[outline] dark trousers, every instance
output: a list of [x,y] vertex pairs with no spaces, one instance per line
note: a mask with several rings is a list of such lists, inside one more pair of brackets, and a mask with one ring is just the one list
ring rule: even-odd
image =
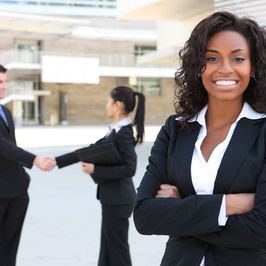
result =
[[99,257],[98,266],[131,266],[131,260],[130,256],[128,240],[129,218],[132,212],[133,208],[133,204],[127,204],[125,205],[102,205],[102,217],[101,240],[100,253]]
[[29,200],[28,194],[23,195],[25,196],[9,199],[0,199],[0,266],[16,266],[16,257],[19,243],[23,224],[28,204]]

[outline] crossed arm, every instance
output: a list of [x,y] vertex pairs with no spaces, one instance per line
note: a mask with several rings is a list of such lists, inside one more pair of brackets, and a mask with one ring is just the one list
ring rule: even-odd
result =
[[225,226],[219,226],[218,221],[218,217],[222,201],[224,195],[220,194],[206,195],[188,195],[180,197],[179,187],[167,184],[167,149],[168,145],[163,145],[164,142],[168,143],[170,136],[166,126],[159,134],[159,138],[156,140],[158,145],[154,145],[149,161],[149,165],[140,185],[138,189],[137,200],[134,211],[134,220],[137,230],[143,234],[151,234],[181,236],[191,237],[197,239],[202,240],[207,243],[225,247],[238,248],[260,248],[266,246],[266,165],[264,165],[257,179],[256,193],[247,193],[229,194],[225,195],[227,222]]
[[[255,200],[255,194],[253,193],[239,193],[237,194],[229,194],[225,195],[226,209],[226,216],[230,216],[238,214],[242,214],[252,210],[254,208]],[[156,198],[181,198],[179,191],[177,187],[169,184],[161,184],[159,189],[156,195]]]

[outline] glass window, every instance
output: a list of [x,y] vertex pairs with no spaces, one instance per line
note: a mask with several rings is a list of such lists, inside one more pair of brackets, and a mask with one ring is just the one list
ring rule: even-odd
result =
[[60,92],[59,97],[59,118],[61,123],[66,123],[68,119],[67,111],[68,109],[68,95],[66,93],[62,92]]
[[135,89],[140,92],[141,92],[146,95],[155,96],[159,96],[161,91],[160,84],[160,79],[158,78],[146,78],[138,77],[136,81]]
[[23,113],[22,118],[23,116],[23,121],[27,123],[28,122],[34,121],[35,117],[35,104],[34,102],[30,102],[26,101],[24,102],[23,103]]
[[156,50],[156,46],[149,45],[151,46],[143,45],[135,45],[134,49],[134,53],[135,57],[144,55],[148,53],[152,52]]
[[16,58],[18,62],[23,63],[39,63],[39,58],[40,42],[36,40],[15,40],[15,44]]

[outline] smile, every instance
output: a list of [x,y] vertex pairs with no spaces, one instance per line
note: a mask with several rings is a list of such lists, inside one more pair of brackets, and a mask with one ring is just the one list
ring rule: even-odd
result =
[[233,86],[237,84],[238,82],[235,80],[217,80],[219,81],[215,81],[215,84],[219,86]]

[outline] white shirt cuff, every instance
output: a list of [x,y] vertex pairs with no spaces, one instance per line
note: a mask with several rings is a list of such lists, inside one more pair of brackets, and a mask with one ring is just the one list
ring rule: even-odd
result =
[[218,218],[218,225],[221,226],[225,226],[226,223],[228,218],[226,215],[226,209],[225,194],[223,197],[221,206]]

